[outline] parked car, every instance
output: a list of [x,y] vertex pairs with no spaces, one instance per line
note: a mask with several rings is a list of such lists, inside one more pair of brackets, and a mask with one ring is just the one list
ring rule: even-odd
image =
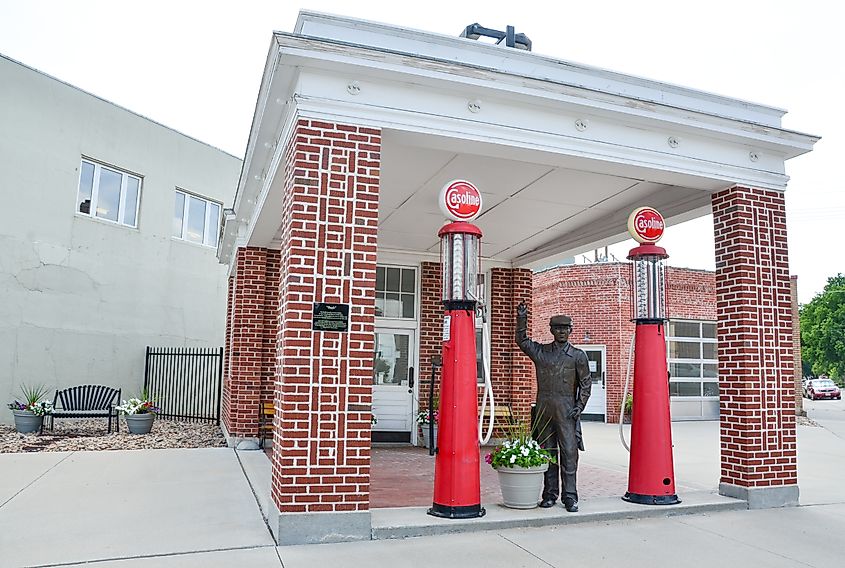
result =
[[841,400],[841,391],[831,379],[815,379],[807,382],[805,389],[805,396],[813,400],[822,399],[832,399]]

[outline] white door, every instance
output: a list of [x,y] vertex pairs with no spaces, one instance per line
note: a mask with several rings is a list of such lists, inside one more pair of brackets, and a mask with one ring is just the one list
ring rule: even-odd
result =
[[373,413],[377,421],[373,426],[373,440],[385,442],[410,442],[414,422],[412,418],[414,385],[416,378],[414,366],[415,362],[415,330],[377,328],[375,341],[373,389]]
[[578,347],[584,351],[588,359],[592,382],[591,395],[588,401],[587,405],[582,414],[582,419],[587,420],[591,420],[606,421],[606,381],[605,362],[606,347],[597,345],[583,345]]

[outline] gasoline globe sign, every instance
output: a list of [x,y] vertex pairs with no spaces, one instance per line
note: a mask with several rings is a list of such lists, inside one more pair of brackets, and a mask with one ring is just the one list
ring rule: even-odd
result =
[[446,217],[453,221],[471,221],[479,214],[482,204],[481,194],[474,184],[468,181],[459,179],[451,181],[443,186],[439,195],[438,202],[441,210]]
[[634,240],[642,244],[654,244],[659,241],[663,234],[665,227],[665,221],[661,214],[653,208],[649,207],[641,207],[634,210],[630,215],[628,219],[628,230]]

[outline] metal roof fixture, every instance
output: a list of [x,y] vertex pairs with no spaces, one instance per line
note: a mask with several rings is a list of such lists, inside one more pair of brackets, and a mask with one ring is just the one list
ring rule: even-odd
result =
[[483,36],[496,39],[497,46],[504,40],[505,46],[524,50],[531,51],[532,43],[530,39],[523,33],[516,34],[514,26],[507,26],[506,31],[502,31],[486,28],[477,23],[470,24],[461,32],[460,37],[476,40]]

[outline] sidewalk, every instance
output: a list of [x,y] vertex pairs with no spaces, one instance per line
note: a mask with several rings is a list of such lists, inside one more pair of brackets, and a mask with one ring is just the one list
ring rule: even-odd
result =
[[[799,479],[802,505],[809,494],[811,506],[776,510],[711,512],[647,519],[642,514],[672,514],[671,508],[639,507],[626,504],[615,495],[582,497],[582,512],[572,515],[562,509],[537,511],[534,517],[552,525],[538,528],[508,528],[509,515],[527,515],[487,503],[489,520],[501,523],[480,533],[441,519],[434,519],[456,534],[338,544],[275,547],[257,503],[267,506],[269,497],[269,463],[262,452],[240,452],[224,449],[12,454],[0,454],[0,566],[73,566],[95,561],[98,568],[206,567],[405,566],[572,566],[573,561],[595,566],[624,564],[631,566],[710,566],[717,564],[752,566],[841,566],[840,547],[834,535],[845,530],[845,491],[837,475],[845,469],[845,441],[827,429],[799,426]],[[713,495],[718,482],[718,423],[674,423],[676,482],[680,498],[692,505],[698,496]],[[587,483],[587,471],[607,473],[607,479],[623,479],[628,460],[614,425],[590,424],[585,429],[586,452],[582,454],[581,484]],[[372,511],[377,536],[403,536],[378,533],[391,527],[390,515],[410,515],[403,531],[432,519],[419,510],[386,508]],[[603,510],[613,513],[618,520],[583,522]],[[608,482],[608,491],[616,492],[617,481]],[[247,471],[257,491],[247,483]],[[560,524],[578,519],[582,524]]]

